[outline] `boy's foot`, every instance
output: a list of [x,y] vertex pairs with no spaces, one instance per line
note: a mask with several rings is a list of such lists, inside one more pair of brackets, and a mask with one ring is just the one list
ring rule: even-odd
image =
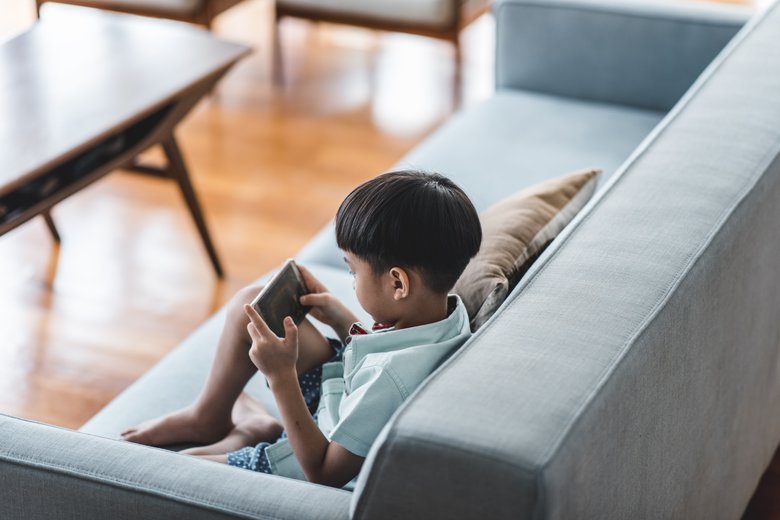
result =
[[205,420],[191,406],[164,416],[140,424],[121,433],[122,439],[131,442],[153,446],[161,446],[184,443],[211,444],[223,438],[234,428],[233,423],[229,420],[216,423]]

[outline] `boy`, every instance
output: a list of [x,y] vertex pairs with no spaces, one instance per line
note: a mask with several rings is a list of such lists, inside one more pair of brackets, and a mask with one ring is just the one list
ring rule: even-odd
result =
[[[306,269],[300,268],[309,292],[300,302],[311,307],[310,316],[333,328],[340,341],[326,339],[307,319],[297,327],[286,317],[284,339],[274,335],[249,303],[261,288],[251,286],[239,292],[231,302],[214,363],[202,393],[192,406],[122,433],[124,440],[154,445],[190,442],[207,445],[184,452],[239,467],[340,487],[352,480],[358,473],[373,441],[398,407],[440,363],[470,337],[469,319],[459,297],[447,294],[480,246],[481,230],[477,212],[464,192],[445,176],[410,171],[386,173],[359,186],[342,202],[336,217],[336,240],[354,279],[357,300],[375,321],[374,332],[357,323],[355,316]],[[281,413],[281,424],[259,404],[241,391],[257,369],[263,372]]]

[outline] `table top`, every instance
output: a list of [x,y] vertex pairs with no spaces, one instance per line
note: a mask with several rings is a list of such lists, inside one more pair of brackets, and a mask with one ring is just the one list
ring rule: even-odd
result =
[[107,136],[139,120],[170,102],[203,80],[226,69],[250,51],[248,47],[215,39],[208,31],[176,22],[144,18],[69,6],[47,10],[46,16],[28,31],[0,45],[0,194],[7,192],[39,174],[87,149]]

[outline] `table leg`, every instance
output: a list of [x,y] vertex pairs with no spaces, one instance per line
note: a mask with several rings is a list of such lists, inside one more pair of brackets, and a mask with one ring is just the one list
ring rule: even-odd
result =
[[190,180],[189,175],[180,150],[172,134],[161,143],[165,152],[171,177],[176,180],[179,186],[200,234],[205,247],[218,277],[223,279],[224,273],[204,220],[195,192]]
[[50,210],[47,210],[42,213],[42,215],[51,234],[54,241],[59,244],[61,242],[61,238],[59,233],[56,227],[50,212]]

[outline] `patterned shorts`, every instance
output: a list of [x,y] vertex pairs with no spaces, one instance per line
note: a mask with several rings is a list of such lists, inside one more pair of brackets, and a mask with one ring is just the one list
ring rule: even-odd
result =
[[[264,473],[272,474],[270,464],[265,453],[265,448],[273,444],[269,442],[261,442],[253,447],[246,447],[233,452],[227,453],[227,461],[229,465]],[[315,420],[320,398],[322,373],[322,367],[318,366],[303,374],[299,378],[299,384],[307,407]],[[335,355],[328,362],[343,361],[343,346],[340,341],[328,338]],[[280,439],[286,438],[286,432],[282,432]]]

